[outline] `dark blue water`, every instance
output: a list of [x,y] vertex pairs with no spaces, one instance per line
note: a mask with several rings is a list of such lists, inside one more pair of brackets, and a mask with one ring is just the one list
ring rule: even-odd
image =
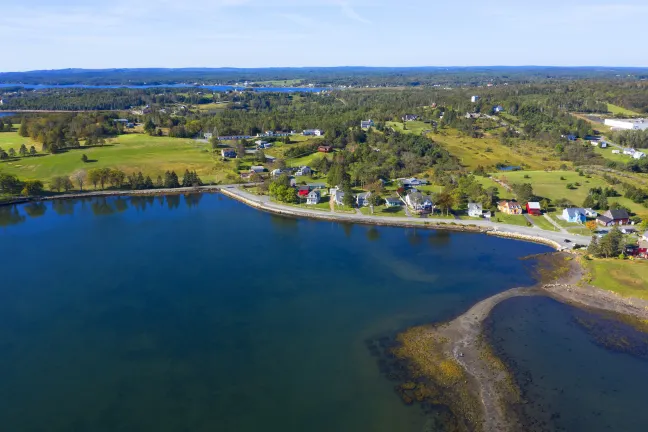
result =
[[404,406],[366,347],[365,340],[395,334],[412,325],[452,318],[479,300],[507,288],[533,283],[520,256],[547,251],[547,247],[481,235],[359,226],[275,217],[216,194],[165,197],[93,199],[0,207],[0,416],[3,431],[154,431],[329,432],[334,431],[421,432],[428,421],[419,408]]
[[218,92],[222,92],[238,90],[252,90],[256,92],[303,93],[316,93],[324,91],[331,90],[330,88],[308,87],[248,87],[224,85],[202,85],[180,84],[148,85],[82,85],[78,84],[64,85],[50,85],[16,84],[0,84],[0,88],[21,87],[27,89],[34,89],[38,90],[45,89],[68,88],[91,89],[117,89],[121,88],[136,89],[161,88],[192,88],[200,90],[209,90]]
[[11,116],[15,115],[15,113],[7,112],[0,112],[0,117],[4,117]]
[[641,333],[622,323],[571,307],[543,297],[511,299],[497,306],[491,316],[488,335],[498,353],[513,370],[517,381],[521,386],[526,404],[517,408],[529,424],[527,431],[538,431],[600,432],[607,431],[640,432],[648,431],[648,417],[646,389],[648,385],[648,335]]

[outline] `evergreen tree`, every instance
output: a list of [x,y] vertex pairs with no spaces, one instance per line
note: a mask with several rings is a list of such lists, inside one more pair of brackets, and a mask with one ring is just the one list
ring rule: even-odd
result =
[[24,117],[21,121],[21,124],[18,132],[21,137],[28,137],[29,135],[27,127],[27,123],[25,118]]
[[19,151],[19,153],[21,157],[25,157],[28,153],[28,150],[25,144],[23,143],[20,148]]
[[147,189],[153,189],[154,187],[151,177],[147,175],[144,181],[144,188]]
[[29,150],[29,151],[30,156],[34,156],[38,153],[37,152],[34,146],[31,146]]

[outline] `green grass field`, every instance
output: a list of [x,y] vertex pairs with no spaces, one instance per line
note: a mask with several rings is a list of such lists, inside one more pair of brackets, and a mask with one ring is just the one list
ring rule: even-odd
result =
[[516,147],[508,147],[501,144],[498,138],[491,137],[475,138],[460,135],[456,130],[444,130],[438,134],[431,134],[430,138],[444,146],[450,153],[459,158],[461,164],[473,170],[479,166],[492,167],[499,163],[515,166],[528,166],[528,169],[535,170],[550,168],[555,170],[563,163],[554,156],[551,150],[542,147],[530,142],[526,142]]
[[599,154],[606,159],[609,160],[622,163],[626,163],[633,160],[630,156],[620,154],[613,154],[612,151],[617,149],[613,147],[611,148],[609,147],[604,149],[599,147],[595,147],[594,151]]
[[634,116],[641,116],[641,114],[623,107],[608,103],[607,105],[608,107],[608,111],[613,114],[616,115],[621,115],[633,117]]
[[558,229],[552,224],[543,216],[532,216],[532,220],[535,226],[536,226],[544,230],[553,231],[558,231]]
[[495,187],[497,189],[499,198],[502,199],[512,199],[514,198],[513,194],[490,178],[478,176],[475,176],[476,180],[485,188]]
[[405,123],[405,130],[402,122],[395,122],[389,121],[385,123],[387,127],[390,127],[399,132],[410,133],[420,135],[424,132],[432,129],[432,124],[419,121],[413,121]]
[[[0,170],[17,176],[22,179],[38,179],[46,182],[54,176],[69,175],[79,169],[89,169],[103,167],[118,168],[128,173],[141,171],[146,175],[156,176],[168,170],[175,170],[180,176],[186,169],[196,170],[204,181],[223,181],[227,175],[232,173],[232,162],[222,162],[207,151],[208,144],[200,144],[193,140],[162,137],[153,137],[137,134],[128,134],[109,141],[105,147],[79,148],[55,155],[45,154],[35,157],[28,157],[0,163]],[[4,148],[8,148],[8,143],[19,146],[23,139],[14,137],[2,137]],[[92,162],[86,163],[81,162],[81,155],[85,153]]]
[[648,262],[626,260],[600,259],[589,261],[585,261],[585,266],[590,272],[592,279],[591,284],[597,287],[614,292],[625,297],[632,297],[648,299]]
[[36,150],[39,151],[41,150],[41,144],[34,141],[30,138],[24,138],[17,134],[19,133],[15,132],[0,132],[0,147],[6,151],[12,148],[17,151],[24,142],[28,149],[31,145],[35,146]]
[[[589,179],[584,176],[579,176],[578,173],[570,171],[553,171],[549,172],[541,171],[519,171],[515,172],[509,172],[499,175],[499,178],[504,178],[508,184],[523,183],[528,183],[532,184],[534,193],[542,197],[546,197],[554,201],[561,198],[567,199],[577,206],[581,206],[589,192],[589,189],[596,187],[608,187],[609,185],[600,177],[593,175]],[[639,204],[634,203],[629,199],[622,197],[609,198],[609,203],[617,202],[639,215],[648,215],[648,209]],[[581,183],[576,188],[571,190],[565,186],[569,183]],[[527,174],[529,178],[523,178]],[[561,180],[562,176],[566,180]]]
[[[390,217],[407,217],[405,210],[402,206],[400,207],[394,207],[388,208],[384,206],[378,206],[374,207],[374,211],[373,216]],[[360,209],[362,214],[367,215],[372,215],[370,207],[364,207]]]
[[498,211],[493,218],[494,221],[497,222],[499,218],[499,223],[521,226],[528,226],[528,223],[526,219],[523,215],[509,215],[499,212]]

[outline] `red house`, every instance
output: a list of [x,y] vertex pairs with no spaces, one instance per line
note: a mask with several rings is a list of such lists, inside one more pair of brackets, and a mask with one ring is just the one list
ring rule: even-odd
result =
[[310,191],[310,188],[307,186],[300,186],[298,190],[298,196],[303,197],[307,197]]
[[319,152],[328,153],[332,151],[332,146],[324,145],[323,146],[319,146],[318,149]]
[[542,215],[542,213],[540,203],[536,202],[528,202],[526,206],[527,212],[531,215],[538,216]]

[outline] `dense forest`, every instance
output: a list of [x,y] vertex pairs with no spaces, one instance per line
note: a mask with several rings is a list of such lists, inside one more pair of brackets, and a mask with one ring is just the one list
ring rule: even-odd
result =
[[226,68],[215,69],[201,68],[169,69],[111,69],[99,70],[77,69],[0,73],[0,83],[13,84],[50,84],[69,85],[73,84],[96,85],[144,85],[187,83],[216,84],[233,84],[243,82],[261,82],[287,80],[301,80],[320,86],[411,86],[438,85],[484,85],[488,83],[517,83],[595,79],[621,80],[630,78],[636,80],[648,78],[648,68],[539,67],[516,67],[327,67],[246,69]]

